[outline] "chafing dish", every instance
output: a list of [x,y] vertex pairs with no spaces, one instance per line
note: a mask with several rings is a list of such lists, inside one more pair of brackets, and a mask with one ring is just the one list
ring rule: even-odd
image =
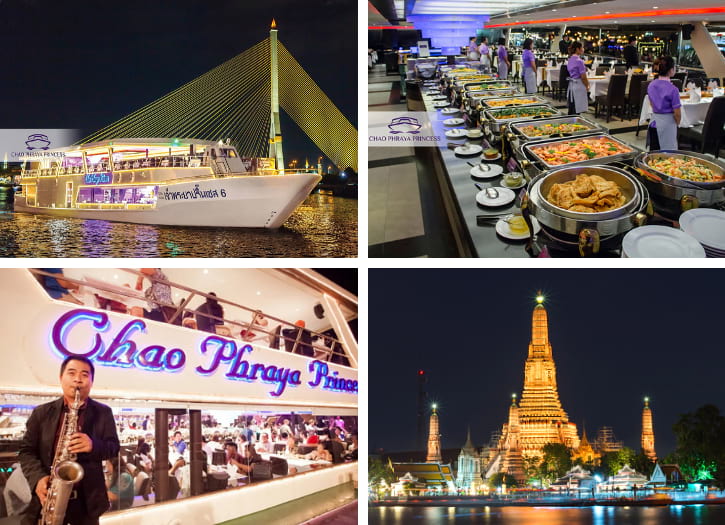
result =
[[519,94],[513,97],[487,98],[481,100],[481,105],[487,108],[495,109],[511,107],[530,106],[546,104],[547,100],[534,95]]
[[506,89],[514,87],[510,81],[501,81],[495,80],[497,81],[470,82],[456,83],[456,89],[463,89],[468,92],[487,91],[502,89]]
[[468,83],[475,83],[495,81],[490,75],[473,75],[465,75],[454,77],[452,78],[456,86],[462,86]]
[[725,166],[721,161],[709,158],[699,153],[674,150],[660,150],[641,154],[636,158],[634,164],[644,184],[653,196],[655,203],[668,215],[678,216],[683,211],[697,207],[722,206],[725,202],[725,180],[714,182],[697,182],[673,177],[656,169],[649,165],[650,160],[665,158],[695,158],[700,163],[705,165],[721,176],[725,173]]
[[[524,121],[512,124],[509,128],[511,132],[507,138],[517,145],[533,141],[541,141],[565,137],[574,137],[605,133],[608,131],[601,125],[579,116],[566,116],[539,120],[531,122]],[[538,135],[528,134],[522,129],[531,126],[542,126],[547,124],[557,126],[564,124],[577,124],[586,126],[586,129],[565,133],[556,133],[545,135]]]
[[508,89],[486,91],[470,92],[466,92],[464,100],[468,108],[478,110],[483,109],[481,103],[482,99],[493,98],[511,97],[518,96],[520,93],[517,88],[510,88]]
[[[522,213],[529,224],[531,215],[536,217],[547,235],[562,245],[578,247],[581,256],[598,252],[601,243],[608,243],[608,249],[621,246],[621,237],[628,231],[638,226],[645,224],[651,211],[647,189],[634,175],[625,170],[609,166],[581,166],[577,167],[564,167],[542,173],[533,178],[528,184],[526,192],[522,197]],[[600,175],[609,180],[614,180],[621,188],[627,199],[624,205],[616,209],[597,213],[582,213],[565,210],[550,203],[546,197],[553,184],[574,180],[578,174]]]
[[[535,121],[543,118],[547,118],[555,116],[561,116],[561,112],[548,105],[543,104],[535,106],[529,106],[514,108],[508,108],[486,109],[483,112],[483,118],[491,132],[496,133],[500,133],[502,126],[512,123],[531,120]],[[519,112],[517,110],[528,113],[525,116],[505,118],[507,114]],[[537,115],[532,115],[529,113],[537,113]]]
[[[519,161],[523,170],[530,176],[532,176],[542,171],[557,168],[564,166],[582,166],[608,164],[619,162],[631,161],[642,151],[637,148],[605,133],[600,133],[583,137],[578,137],[564,138],[552,140],[534,141],[529,142],[515,149],[515,155]],[[550,145],[557,145],[564,142],[575,142],[585,139],[594,139],[605,138],[620,145],[629,151],[605,157],[597,157],[585,160],[570,162],[564,165],[556,165],[548,163],[539,156],[536,151],[539,147]]]

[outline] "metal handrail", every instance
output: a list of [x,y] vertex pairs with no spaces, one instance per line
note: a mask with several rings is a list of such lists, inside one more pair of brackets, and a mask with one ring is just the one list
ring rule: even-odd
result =
[[[332,341],[331,347],[315,345],[311,342],[308,346],[327,355],[328,362],[335,354],[349,360],[344,351],[343,342],[338,339],[307,328],[302,328],[289,322],[267,314],[258,309],[254,309],[171,281],[153,278],[133,269],[120,268],[120,270],[153,281],[158,282],[189,293],[188,297],[182,300],[180,305],[166,303],[144,298],[147,302],[175,309],[174,313],[166,322],[171,324],[181,315],[187,312],[240,327],[248,330],[262,333],[281,340],[295,342],[290,353],[297,353],[297,349],[304,329],[317,338]],[[252,323],[245,323],[231,320],[186,308],[187,304],[197,295],[236,307],[253,314]],[[281,329],[279,336],[274,332],[267,331],[263,327],[253,324],[260,316],[297,330],[296,338],[291,338],[283,335]],[[139,299],[138,294],[132,292],[91,285],[85,281],[75,279],[63,275],[62,280],[90,288],[104,291],[118,295],[122,295],[135,300]],[[27,269],[33,274],[55,278],[59,278],[58,274],[50,273],[34,268]],[[279,351],[286,351],[280,347]]]

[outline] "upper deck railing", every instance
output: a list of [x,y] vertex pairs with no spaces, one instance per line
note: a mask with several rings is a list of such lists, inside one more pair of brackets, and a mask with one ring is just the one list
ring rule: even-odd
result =
[[[172,281],[156,279],[133,269],[118,269],[124,272],[169,286],[172,291],[182,292],[185,296],[180,304],[166,303],[143,297],[137,291],[113,285],[106,285],[94,278],[93,283],[43,271],[44,270],[29,268],[30,272],[37,277],[42,276],[57,278],[82,286],[92,291],[96,298],[97,307],[123,313],[131,313],[127,307],[127,312],[119,311],[120,306],[127,306],[107,297],[99,296],[96,292],[126,297],[135,301],[140,300],[155,304],[166,309],[164,316],[167,323],[181,326],[181,321],[185,313],[204,317],[218,323],[216,330],[217,335],[239,339],[254,344],[261,344],[269,348],[304,355],[308,357],[350,367],[351,361],[346,354],[344,343],[335,337],[298,326],[293,323],[276,317],[260,310],[200,291]],[[214,300],[225,305],[224,317],[220,317],[186,307],[197,296]],[[228,319],[230,312],[242,312],[251,317],[249,322]],[[278,327],[267,329],[273,322],[279,323]],[[263,333],[268,340],[260,343],[264,336],[257,335]],[[239,329],[235,334],[233,327]],[[268,325],[263,326],[265,319]]]

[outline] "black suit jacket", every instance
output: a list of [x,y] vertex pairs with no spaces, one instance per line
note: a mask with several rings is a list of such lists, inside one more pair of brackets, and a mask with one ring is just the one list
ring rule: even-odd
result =
[[639,57],[638,52],[636,47],[631,45],[624,46],[623,53],[627,67],[638,66],[639,64]]
[[[76,487],[86,509],[88,516],[97,517],[109,509],[109,502],[106,490],[102,461],[117,455],[120,448],[114,418],[110,407],[88,398],[83,417],[83,424],[81,431],[89,436],[94,444],[91,453],[78,453],[77,460],[84,469],[84,477]],[[63,398],[36,407],[27,422],[26,432],[20,446],[18,457],[22,467],[22,472],[28,481],[33,497],[26,512],[26,516],[39,516],[41,508],[40,500],[35,493],[35,488],[39,480],[49,474],[55,454],[53,447],[56,431],[63,409]]]

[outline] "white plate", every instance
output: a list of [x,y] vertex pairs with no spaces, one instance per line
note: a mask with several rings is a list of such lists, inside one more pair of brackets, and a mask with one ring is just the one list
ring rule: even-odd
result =
[[483,136],[483,132],[479,129],[470,129],[472,130],[467,130],[467,137],[472,139],[476,138],[480,138]]
[[435,101],[443,100],[447,100],[447,96],[443,95],[435,95],[430,98]]
[[[495,228],[497,233],[503,237],[512,240],[521,240],[529,238],[530,236],[528,232],[524,233],[516,233],[512,232],[508,223],[504,219],[500,219],[496,224]],[[541,228],[536,218],[532,216],[531,219],[534,230],[535,236],[541,229]]]
[[484,150],[480,145],[470,144],[464,144],[466,145],[459,146],[454,149],[454,153],[458,155],[463,155],[467,156],[478,155]]
[[705,252],[703,248],[695,238],[679,230],[665,226],[655,225],[647,225],[630,230],[625,236],[622,243],[623,256],[630,258],[679,258],[686,257],[705,258]]
[[460,125],[464,123],[464,120],[461,118],[450,118],[443,121],[444,125],[451,126],[456,126]]
[[489,161],[493,161],[497,160],[501,158],[501,153],[499,152],[496,157],[492,158],[490,158],[482,157],[482,160]]
[[450,108],[445,108],[441,110],[441,113],[445,115],[450,114],[456,114],[460,113],[460,109],[453,107],[448,107]]
[[445,108],[450,106],[450,102],[445,101],[442,101],[438,102],[434,102],[433,105],[436,108]]
[[479,191],[476,196],[477,203],[483,206],[503,206],[514,201],[516,197],[516,193],[512,190],[505,188],[497,187],[498,196],[495,200],[488,197],[485,190]]
[[456,129],[452,129],[445,131],[445,136],[451,138],[465,138],[466,134],[466,130],[461,128],[454,128]]
[[470,171],[471,176],[477,179],[488,179],[495,178],[503,172],[503,167],[495,164],[490,165],[486,165],[490,168],[488,171],[481,170],[478,166],[473,167]]
[[705,208],[696,208],[685,212],[680,216],[679,221],[681,230],[694,238],[703,245],[716,251],[725,251],[725,212],[717,210]]

